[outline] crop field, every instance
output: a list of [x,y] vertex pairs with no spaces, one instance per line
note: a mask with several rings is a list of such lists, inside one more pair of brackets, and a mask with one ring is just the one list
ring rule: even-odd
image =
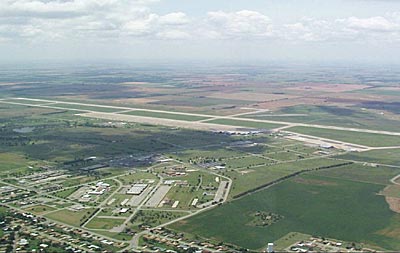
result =
[[338,156],[336,157],[343,159],[359,161],[381,164],[386,164],[391,165],[400,166],[400,149],[387,149],[383,150],[373,150],[359,153],[355,153],[353,152]]
[[[185,221],[170,226],[171,228],[214,239],[228,242],[255,250],[265,246],[269,242],[277,240],[288,233],[295,231],[308,234],[316,234],[327,237],[350,241],[361,242],[373,245],[378,245],[390,250],[400,250],[400,235],[385,233],[399,216],[391,211],[385,201],[384,197],[375,195],[382,189],[382,185],[311,175],[303,175],[240,199],[226,204],[219,208],[200,214]],[[258,210],[272,212],[282,215],[283,219],[267,227],[261,227],[247,226],[251,218],[250,214]]]
[[400,136],[395,136],[383,134],[366,133],[351,131],[335,130],[310,127],[302,127],[293,127],[286,129],[289,131],[307,135],[310,135],[325,138],[346,142],[350,142],[356,144],[369,146],[373,147],[390,146],[396,146],[400,145]]

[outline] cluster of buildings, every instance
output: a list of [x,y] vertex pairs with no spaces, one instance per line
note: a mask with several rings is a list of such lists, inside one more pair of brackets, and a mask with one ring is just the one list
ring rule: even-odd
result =
[[69,175],[66,175],[64,171],[58,170],[46,170],[48,171],[33,173],[33,174],[22,177],[18,180],[18,183],[23,185],[28,183],[37,183],[35,184],[59,180],[65,178]]
[[80,202],[88,202],[92,201],[92,196],[93,196],[97,197],[102,195],[106,192],[110,190],[110,184],[102,182],[99,182],[95,184],[97,185],[91,186],[87,187],[89,188],[84,188],[84,194],[80,196],[79,201]]
[[[73,228],[63,225],[51,222],[44,218],[40,218],[28,213],[24,213],[10,210],[8,217],[5,221],[0,222],[0,227],[4,233],[3,234],[3,238],[0,238],[0,252],[7,251],[6,247],[11,244],[14,248],[13,252],[29,252],[44,252],[50,252],[56,248],[68,252],[78,253],[85,252],[92,252],[98,249],[105,250],[108,252],[112,252],[117,250],[126,246],[126,243],[114,242],[100,236],[94,235],[78,228]],[[8,245],[1,245],[4,240]]]
[[296,252],[300,253],[317,252],[370,252],[376,252],[375,250],[364,248],[360,245],[356,245],[355,243],[345,243],[329,239],[311,237],[310,239],[298,242],[297,242],[286,249],[287,252]]
[[[148,246],[152,251],[165,252],[187,252],[190,248],[192,252],[200,253],[223,252],[241,252],[232,246],[223,244],[215,244],[210,242],[206,240],[189,240],[181,233],[176,233],[163,228],[151,230],[151,234],[146,234],[142,237]],[[160,247],[159,244],[165,245],[165,248]],[[158,245],[156,246],[151,246],[153,243]]]

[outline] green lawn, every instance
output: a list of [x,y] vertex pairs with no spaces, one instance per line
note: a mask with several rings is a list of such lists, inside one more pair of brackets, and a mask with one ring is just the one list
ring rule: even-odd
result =
[[395,136],[382,134],[366,133],[351,131],[335,130],[310,127],[300,127],[295,127],[289,128],[286,130],[293,132],[319,137],[331,139],[356,144],[370,146],[374,147],[393,146],[400,146],[400,136]]
[[[309,175],[304,175],[281,183],[270,188],[231,202],[220,207],[200,214],[182,222],[172,225],[171,228],[214,239],[228,242],[251,249],[259,249],[269,242],[277,240],[290,232],[298,232],[312,235],[316,235],[348,241],[363,242],[373,245],[377,245],[390,250],[400,250],[400,233],[390,233],[386,230],[391,227],[396,228],[393,224],[393,219],[399,220],[400,215],[392,212],[385,201],[384,197],[376,194],[382,189],[381,185]],[[258,210],[272,212],[283,215],[283,219],[267,227],[256,227],[247,225],[252,218],[251,214]]]

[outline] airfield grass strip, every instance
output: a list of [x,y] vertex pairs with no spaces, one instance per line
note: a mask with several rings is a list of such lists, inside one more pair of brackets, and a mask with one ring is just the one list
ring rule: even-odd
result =
[[238,194],[233,196],[233,199],[237,199],[245,196],[258,191],[276,184],[289,179],[291,178],[307,172],[315,171],[340,167],[353,164],[353,162],[346,162],[348,163],[344,163],[326,166],[310,169],[304,169],[290,174],[270,182],[259,186],[257,187]]

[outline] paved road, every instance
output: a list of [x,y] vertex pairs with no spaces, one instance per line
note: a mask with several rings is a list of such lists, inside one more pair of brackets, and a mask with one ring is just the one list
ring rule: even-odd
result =
[[[235,115],[231,116],[220,116],[204,114],[195,113],[179,112],[172,112],[160,110],[149,109],[135,108],[115,106],[101,105],[84,103],[70,102],[40,99],[24,98],[16,98],[17,100],[22,101],[28,101],[27,104],[22,103],[24,105],[28,105],[32,106],[59,109],[72,110],[79,111],[96,112],[92,110],[71,109],[63,107],[58,107],[50,105],[33,105],[29,104],[29,101],[49,103],[61,103],[65,104],[87,106],[103,108],[107,108],[121,110],[138,110],[152,112],[175,114],[191,116],[207,117],[211,120],[220,119],[230,119],[237,120],[239,119],[244,121],[265,123],[280,124],[292,126],[300,126],[320,128],[326,129],[337,130],[353,131],[358,132],[371,133],[391,135],[400,136],[400,132],[385,131],[365,129],[344,127],[323,125],[316,124],[296,123],[284,121],[264,120],[245,118],[237,118]],[[21,103],[7,101],[4,100],[0,103],[14,103],[19,104]],[[206,120],[202,120],[203,122],[207,122]],[[109,114],[115,114],[114,112]]]

